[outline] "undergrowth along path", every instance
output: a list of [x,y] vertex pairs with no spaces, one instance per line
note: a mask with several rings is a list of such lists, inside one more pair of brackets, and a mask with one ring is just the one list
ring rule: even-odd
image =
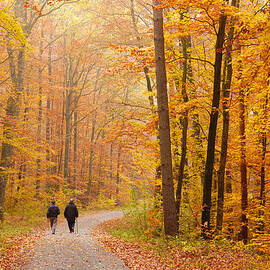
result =
[[101,269],[112,270],[127,270],[129,269],[122,261],[106,250],[100,245],[92,235],[93,228],[102,222],[108,220],[121,217],[123,215],[121,211],[109,211],[111,212],[106,212],[87,215],[79,219],[79,228],[78,233],[69,233],[68,227],[66,221],[58,224],[55,235],[52,235],[50,231],[47,231],[44,237],[39,240],[36,247],[32,249],[29,255],[29,263],[22,268],[24,270],[35,270],[42,269],[55,270],[53,269],[62,270],[70,269],[87,270],[97,270]]

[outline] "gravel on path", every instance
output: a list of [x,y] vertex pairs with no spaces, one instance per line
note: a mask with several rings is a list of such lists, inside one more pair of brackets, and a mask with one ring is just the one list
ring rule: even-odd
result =
[[53,269],[62,270],[70,269],[81,270],[99,270],[103,269],[108,270],[127,270],[129,269],[123,262],[101,246],[92,235],[93,228],[103,221],[121,217],[123,214],[119,211],[112,211],[110,212],[96,213],[79,218],[78,227],[78,234],[75,226],[75,233],[69,233],[67,222],[63,222],[57,225],[56,232],[54,235],[48,230],[43,238],[41,238],[36,247],[32,249],[29,255],[29,263],[22,268],[24,270],[36,270],[40,269],[55,270]]

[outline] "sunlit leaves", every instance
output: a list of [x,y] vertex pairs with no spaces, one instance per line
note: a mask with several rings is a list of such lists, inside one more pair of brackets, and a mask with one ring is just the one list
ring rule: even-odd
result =
[[9,14],[5,8],[0,7],[0,31],[1,35],[6,38],[1,39],[0,44],[1,46],[9,44],[9,46],[13,43],[19,43],[20,46],[25,46],[27,41],[23,32],[21,26],[17,20],[10,14]]

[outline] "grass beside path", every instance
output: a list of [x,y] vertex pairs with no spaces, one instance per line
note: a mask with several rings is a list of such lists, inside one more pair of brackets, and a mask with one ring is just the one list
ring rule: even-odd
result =
[[27,256],[22,255],[24,252],[27,253],[28,248],[31,248],[35,241],[42,236],[48,226],[45,217],[32,217],[30,218],[10,216],[6,216],[5,221],[1,224],[0,231],[0,269],[20,269],[20,266],[24,264],[24,261]]
[[25,234],[26,234],[30,233],[33,228],[42,227],[44,227],[46,223],[45,222],[44,217],[27,218],[21,217],[10,216],[6,216],[5,221],[0,226],[0,257],[4,254],[6,249],[11,247],[14,243],[14,238],[17,238]]
[[96,230],[96,238],[110,250],[120,257],[130,269],[150,270],[165,269],[175,269],[179,270],[204,269],[211,270],[215,269],[240,270],[261,270],[270,269],[270,263],[269,258],[257,254],[247,249],[243,245],[235,246],[227,241],[211,242],[206,242],[200,239],[192,239],[186,240],[182,238],[165,242],[162,237],[151,237],[138,231],[136,225],[128,216],[120,219],[108,221],[101,224]]

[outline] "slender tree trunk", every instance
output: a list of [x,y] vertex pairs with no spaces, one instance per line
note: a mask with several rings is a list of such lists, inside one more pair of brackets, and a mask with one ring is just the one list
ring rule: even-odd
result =
[[[92,128],[90,142],[89,164],[89,172],[87,188],[87,194],[90,202],[90,198],[92,186],[92,174],[93,168],[92,170],[93,165],[94,151],[94,141],[96,129],[96,121],[97,115],[97,111],[96,109],[92,119]],[[96,106],[98,103],[99,98],[101,91],[101,86],[98,92],[98,95],[96,92],[98,88],[99,70],[98,70],[95,84],[94,89],[93,106]]]
[[168,108],[167,79],[166,75],[164,41],[163,26],[163,10],[157,7],[161,4],[157,1],[153,1],[154,6],[153,10],[154,18],[154,35],[155,53],[156,71],[157,93],[158,106],[159,124],[160,148],[161,165],[162,185],[163,204],[164,220],[164,228],[166,236],[171,235],[173,236],[178,234],[178,226],[174,193],[172,170],[171,142],[170,137],[169,109]]
[[144,71],[147,84],[147,89],[149,96],[149,103],[152,110],[153,113],[154,111],[154,100],[152,87],[149,75],[149,71],[148,67],[144,67]]
[[92,179],[93,181],[92,177],[93,171],[92,173],[93,169],[93,164],[94,152],[92,144],[90,147],[91,149],[90,148],[89,163],[89,174],[88,178],[87,193],[88,197],[89,195],[89,199],[90,201],[90,197],[92,189]]
[[200,123],[199,119],[199,115],[197,113],[193,115],[192,116],[192,134],[191,136],[195,139],[196,147],[196,152],[198,163],[198,169],[200,173],[200,177],[202,186],[203,186],[204,180],[204,169],[203,167],[205,163],[205,160],[203,154],[203,145],[202,140]]
[[[260,176],[261,180],[260,185],[260,191],[259,202],[260,200],[259,216],[258,229],[259,233],[263,233],[265,225],[264,220],[264,216],[266,200],[266,189],[265,191],[266,179],[265,180],[266,175],[265,168],[267,148],[267,142],[266,131],[263,131],[261,135],[261,151],[262,155],[261,168]],[[265,123],[267,123],[268,117],[267,111],[268,103],[268,94],[267,92],[265,102],[263,110],[264,110],[264,119]]]
[[69,173],[70,175],[69,168],[70,150],[71,136],[72,112],[71,105],[72,107],[73,89],[74,85],[73,84],[73,71],[74,73],[73,66],[73,59],[70,57],[68,65],[66,66],[67,70],[66,69],[67,75],[66,93],[65,98],[66,96],[65,105],[65,144],[64,149],[65,147],[64,158],[64,178],[66,183],[70,185]]
[[258,228],[258,230],[261,234],[264,230],[265,225],[264,222],[264,210],[266,202],[265,185],[265,162],[267,146],[267,142],[266,133],[264,132],[263,131],[261,140],[262,154],[262,162],[260,175],[261,179],[260,188],[260,194],[259,198],[260,202],[259,217]]
[[[23,188],[25,185],[26,166],[26,159],[23,157],[21,157],[19,168],[18,178],[19,182],[18,180],[17,192],[19,192],[20,188]],[[25,107],[24,110],[23,124],[23,128],[27,128],[26,125],[26,124],[28,121],[28,115],[29,107]],[[28,92],[28,91],[29,90],[25,91]],[[16,201],[18,201],[17,199]]]
[[212,179],[213,167],[214,163],[215,147],[216,134],[218,117],[218,113],[220,97],[221,70],[222,64],[222,50],[224,41],[226,21],[226,16],[221,13],[220,17],[215,49],[216,50],[215,54],[214,75],[213,97],[212,102],[212,109],[210,117],[210,123],[209,127],[208,138],[207,157],[205,169],[205,176],[203,190],[203,200],[202,204],[203,208],[202,215],[202,235],[205,239],[209,238],[210,228],[210,217],[211,201]]
[[[40,48],[39,49],[39,68],[38,72],[39,76],[39,101],[38,120],[37,139],[38,144],[39,146],[41,142],[41,138],[42,118],[42,96],[43,92],[42,85],[42,65],[43,45],[43,40],[44,36],[43,31],[43,24],[41,27],[41,28]],[[40,155],[37,159],[37,170],[36,189],[36,198],[39,199],[40,195],[40,186],[41,166],[41,160]],[[40,145],[38,148],[38,152],[40,152]]]
[[113,183],[113,144],[111,144],[110,149],[110,182]]
[[[90,199],[91,191],[92,187],[92,183],[93,179],[92,180],[93,168],[94,148],[94,142],[96,127],[96,121],[97,113],[96,110],[92,120],[92,127],[90,143],[90,147],[89,162],[89,174],[88,179],[87,194],[89,197],[89,201]],[[95,95],[94,97],[93,104],[95,104]]]
[[121,148],[120,144],[118,148],[117,159],[117,165],[116,180],[116,195],[118,205],[120,203],[119,194],[120,177],[120,162],[121,152]]
[[[188,120],[188,112],[186,111],[183,116],[180,120],[182,124],[182,129],[181,150],[181,157],[179,169],[177,182],[176,197],[176,205],[177,219],[179,223],[179,218],[180,206],[182,194],[182,188],[183,184],[185,167],[186,163],[187,143]],[[183,70],[181,86],[183,99],[185,103],[188,102],[188,97],[186,88],[188,76],[188,64],[189,58],[188,49],[188,37],[185,37],[181,38],[182,43],[183,55],[184,59],[183,66]]]
[[[200,172],[201,182],[203,186],[204,179],[204,175],[203,168],[205,162],[204,157],[202,140],[201,133],[201,127],[199,121],[199,116],[196,112],[191,116],[192,122],[192,132],[191,136],[195,139],[196,147],[196,152],[198,163],[198,169]],[[191,50],[192,45],[191,41],[191,37],[189,34],[185,39],[185,44],[187,48],[186,52],[185,53],[187,56],[187,82],[191,84],[189,85],[194,85],[193,73],[192,69]],[[196,95],[194,90],[193,87],[190,87],[190,98],[192,99],[196,99]]]
[[246,153],[246,145],[245,124],[245,96],[244,89],[241,88],[239,94],[239,125],[240,143],[240,147],[241,159],[240,163],[241,183],[241,211],[242,209],[241,218],[241,236],[240,236],[244,243],[247,244],[248,236],[248,224],[247,213],[248,201],[247,178],[247,174]]
[[[224,180],[226,164],[227,154],[228,141],[229,131],[229,116],[228,99],[230,95],[230,91],[232,76],[232,66],[231,59],[232,61],[231,53],[232,45],[229,45],[226,55],[224,63],[224,81],[222,89],[223,103],[222,102],[223,108],[223,120],[222,139],[221,148],[220,161],[218,173],[218,196],[217,207],[216,228],[219,233],[222,229],[223,219],[224,193]],[[229,42],[231,42],[233,36],[229,35],[231,37]]]
[[63,136],[64,121],[65,117],[65,95],[63,90],[62,97],[62,117],[61,121],[60,136],[60,149],[59,153],[58,170],[58,175],[61,175],[62,168],[63,152],[64,143]]
[[[46,109],[46,141],[47,145],[50,145],[51,141],[50,132],[51,125],[50,121],[51,101],[52,81],[52,48],[51,44],[52,40],[52,32],[50,32],[50,41],[49,39],[50,44],[48,50],[48,75],[49,91],[47,96]],[[47,169],[46,168],[47,175],[50,175],[51,172],[49,162],[50,164],[50,153],[49,149],[46,149],[46,153]]]
[[[99,163],[98,168],[99,166],[98,173],[98,193],[99,195],[101,191],[102,192],[101,188],[104,186],[104,181],[102,177],[103,175],[103,158],[104,160],[103,150],[104,148],[102,144],[100,144],[99,149]],[[101,140],[103,141],[105,136],[104,130],[103,132],[102,130]],[[103,191],[104,193],[104,190]]]
[[78,140],[78,122],[77,124],[78,118],[78,113],[76,110],[74,113],[74,144],[74,148],[73,165],[74,169],[73,174],[74,172],[73,180],[74,184],[74,188],[77,192],[77,158]]
[[135,16],[135,13],[134,0],[130,0],[130,5],[131,3],[130,7],[131,17],[132,21],[133,29],[135,33],[137,41],[140,41],[140,39],[138,30]]
[[[232,66],[232,45],[234,34],[234,28],[235,20],[233,17],[231,20],[231,24],[227,39],[228,45],[226,51],[225,59],[224,63],[223,80],[222,91],[223,103],[222,101],[223,119],[222,142],[221,146],[220,163],[218,173],[218,193],[217,210],[216,225],[216,229],[219,233],[222,229],[223,219],[224,193],[224,181],[226,164],[227,154],[227,145],[229,134],[229,109],[228,104],[230,95],[230,91],[233,71]],[[233,0],[231,4],[233,6],[239,5],[239,1]]]
[[66,89],[66,96],[65,115],[65,127],[66,125],[65,134],[65,143],[64,162],[64,178],[66,183],[70,183],[70,179],[68,179],[69,175],[69,162],[70,148],[71,130],[71,100],[72,96],[71,89]]

